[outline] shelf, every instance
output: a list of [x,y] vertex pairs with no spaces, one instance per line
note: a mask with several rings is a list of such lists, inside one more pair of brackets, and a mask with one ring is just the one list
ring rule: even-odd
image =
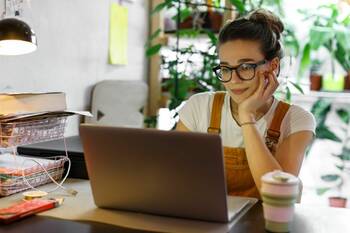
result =
[[335,102],[341,104],[349,104],[350,106],[350,92],[333,92],[315,91],[310,91],[304,94],[293,94],[292,97],[292,102],[313,102],[317,101],[317,99],[321,98],[325,98],[329,99],[333,102]]

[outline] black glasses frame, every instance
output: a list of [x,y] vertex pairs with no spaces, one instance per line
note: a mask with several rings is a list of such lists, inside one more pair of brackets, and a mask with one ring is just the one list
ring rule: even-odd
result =
[[[256,69],[259,66],[267,63],[267,61],[265,59],[256,63],[243,63],[235,67],[231,67],[224,65],[220,65],[216,66],[212,69],[215,74],[220,81],[224,83],[230,82],[232,79],[232,72],[235,71],[238,78],[242,80],[243,81],[247,81],[251,80],[255,77]],[[253,68],[254,70],[254,74],[251,78],[247,79],[242,78],[239,73],[238,70],[242,68],[244,66],[249,66]],[[221,67],[224,67],[230,70],[231,71],[229,80],[223,80],[220,74],[220,71]]]

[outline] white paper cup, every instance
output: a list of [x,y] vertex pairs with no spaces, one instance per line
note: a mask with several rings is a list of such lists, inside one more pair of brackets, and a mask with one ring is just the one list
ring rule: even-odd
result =
[[286,173],[278,170],[265,174],[262,178],[262,184],[261,191],[263,202],[263,207],[265,222],[265,227],[267,231],[274,232],[289,232],[293,221],[294,211],[294,205],[299,195],[299,179],[292,174]]

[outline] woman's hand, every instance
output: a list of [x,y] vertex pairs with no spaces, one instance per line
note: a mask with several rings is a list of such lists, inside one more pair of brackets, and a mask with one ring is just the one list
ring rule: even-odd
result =
[[255,92],[241,103],[239,104],[238,108],[239,120],[241,123],[246,122],[251,122],[256,120],[255,115],[260,107],[267,103],[279,85],[276,75],[272,72],[266,71],[257,71],[257,75],[259,82],[258,86]]

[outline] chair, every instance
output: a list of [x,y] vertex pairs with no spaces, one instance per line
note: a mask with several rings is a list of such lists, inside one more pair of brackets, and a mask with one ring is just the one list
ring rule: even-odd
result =
[[148,91],[148,86],[142,81],[112,80],[106,80],[96,84],[92,91],[91,106],[91,111],[94,117],[86,117],[84,122],[94,124],[112,126],[124,126],[129,127],[142,128],[144,116],[142,110],[147,101]]

